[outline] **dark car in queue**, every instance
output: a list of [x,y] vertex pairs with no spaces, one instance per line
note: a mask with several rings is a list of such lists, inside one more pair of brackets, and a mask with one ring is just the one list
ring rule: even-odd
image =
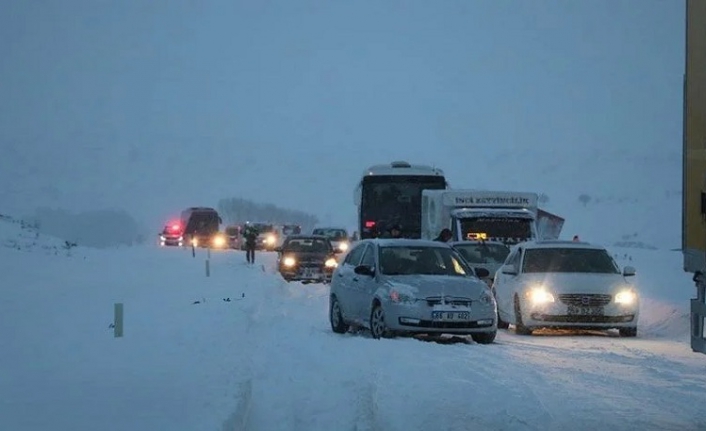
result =
[[208,207],[192,207],[183,211],[181,217],[181,223],[184,227],[183,235],[184,242],[196,247],[221,249],[226,248],[227,244],[226,237],[220,231],[221,217],[215,209]]
[[180,247],[184,245],[183,231],[182,224],[178,221],[172,221],[165,226],[162,232],[159,232],[160,246],[175,246]]
[[320,282],[326,283],[330,282],[333,272],[338,265],[336,257],[337,252],[325,236],[313,235],[290,235],[281,246],[275,249],[278,253],[278,269],[283,278],[287,281]]

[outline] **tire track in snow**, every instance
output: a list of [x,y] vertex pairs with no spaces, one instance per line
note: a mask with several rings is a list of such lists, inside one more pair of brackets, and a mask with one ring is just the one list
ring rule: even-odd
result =
[[252,404],[252,380],[249,379],[240,384],[238,401],[234,411],[231,415],[225,422],[222,429],[224,431],[249,431],[251,406]]
[[[271,429],[298,431],[322,429],[333,429],[335,419],[324,409],[336,413],[340,412],[340,404],[354,406],[353,395],[338,404],[328,399],[326,383],[321,381],[332,378],[327,374],[319,377],[313,356],[320,361],[321,349],[328,349],[331,338],[317,330],[319,325],[311,326],[314,319],[317,323],[323,317],[311,312],[323,304],[328,287],[313,285],[304,286],[298,283],[286,283],[279,279],[279,275],[264,272],[257,279],[257,292],[251,295],[251,302],[246,310],[243,348],[249,351],[249,369],[245,374],[248,380],[241,385],[239,404],[227,422],[228,429],[248,430]],[[351,381],[347,374],[342,382],[337,378],[329,384],[333,391],[334,400],[340,400],[339,386]],[[306,338],[307,331],[313,343],[298,343],[299,334]]]
[[356,414],[355,421],[353,425],[353,431],[384,431],[385,429],[380,423],[378,396],[379,378],[377,373],[369,377],[368,381],[360,385],[357,392],[356,403]]

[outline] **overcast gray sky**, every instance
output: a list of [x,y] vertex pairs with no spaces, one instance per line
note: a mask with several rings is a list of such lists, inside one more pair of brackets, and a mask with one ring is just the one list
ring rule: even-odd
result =
[[208,0],[119,1],[75,0],[34,1],[6,0],[0,3],[0,211],[27,211],[42,205],[77,209],[124,208],[141,220],[157,224],[190,205],[215,205],[220,197],[239,196],[314,212],[332,223],[350,224],[356,219],[351,192],[366,165],[400,159],[443,167],[454,187],[510,187],[555,192],[567,188],[586,189],[591,183],[572,184],[552,178],[551,169],[535,180],[528,173],[503,170],[504,162],[530,166],[546,160],[567,162],[583,177],[581,155],[605,148],[626,159],[626,172],[609,180],[631,175],[640,166],[628,164],[632,153],[676,154],[680,152],[684,29],[684,2],[644,0],[527,1],[501,0],[416,1]]

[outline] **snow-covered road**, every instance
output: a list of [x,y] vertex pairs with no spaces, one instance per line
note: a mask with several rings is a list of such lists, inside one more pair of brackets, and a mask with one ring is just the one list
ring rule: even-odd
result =
[[[549,332],[527,338],[502,330],[493,345],[479,345],[472,342],[440,343],[411,339],[373,340],[365,334],[334,335],[327,322],[327,286],[284,282],[274,271],[275,255],[260,253],[258,267],[245,266],[242,252],[213,252],[210,277],[205,277],[205,252],[199,249],[196,259],[186,250],[145,247],[102,251],[74,249],[70,257],[27,246],[21,251],[0,247],[0,273],[3,277],[0,311],[0,370],[0,430],[308,430],[551,430],[555,429],[706,430],[706,420],[700,419],[706,399],[706,356],[692,353],[688,345],[687,299],[690,295],[688,278],[672,273],[668,278],[684,284],[679,295],[660,295],[658,280],[665,280],[677,260],[667,252],[643,251],[632,261],[647,282],[643,312],[647,316],[636,340],[603,334]],[[114,302],[125,303],[125,337],[113,338],[111,324]]]

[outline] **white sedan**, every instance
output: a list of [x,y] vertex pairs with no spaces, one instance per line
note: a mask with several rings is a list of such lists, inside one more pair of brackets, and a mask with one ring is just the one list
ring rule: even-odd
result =
[[493,285],[496,295],[498,310],[498,328],[505,328],[514,323],[517,334],[530,335],[534,329],[547,328],[590,329],[618,329],[621,336],[636,337],[639,312],[639,298],[637,290],[630,278],[635,275],[635,269],[627,265],[622,271],[605,248],[584,242],[564,241],[541,241],[521,243],[515,246],[495,276]]

